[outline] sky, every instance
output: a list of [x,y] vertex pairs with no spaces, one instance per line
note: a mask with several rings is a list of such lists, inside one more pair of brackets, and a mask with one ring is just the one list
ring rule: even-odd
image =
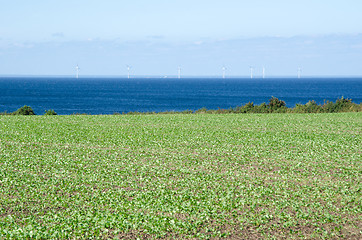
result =
[[252,0],[151,0],[34,0],[0,0],[0,75],[74,75],[76,64],[80,65],[80,76],[127,76],[127,65],[131,65],[131,76],[176,76],[179,65],[184,76],[221,76],[222,66],[226,66],[226,75],[230,77],[250,75],[250,67],[254,67],[254,76],[260,76],[264,66],[266,76],[296,76],[299,66],[303,76],[362,76],[362,1],[358,0]]

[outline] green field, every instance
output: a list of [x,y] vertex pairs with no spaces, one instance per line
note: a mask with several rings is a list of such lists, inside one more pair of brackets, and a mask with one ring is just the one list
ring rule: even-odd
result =
[[0,239],[17,238],[120,238],[215,239],[223,237],[233,239],[262,238],[362,238],[362,113],[341,113],[337,114],[268,114],[182,115],[58,116],[0,116]]

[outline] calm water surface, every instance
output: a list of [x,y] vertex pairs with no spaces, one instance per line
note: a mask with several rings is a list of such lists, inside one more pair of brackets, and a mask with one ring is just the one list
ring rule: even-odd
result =
[[85,113],[94,114],[111,114],[117,112],[144,111],[169,111],[196,110],[204,107],[208,109],[227,108],[239,106],[249,102],[257,104],[267,102],[273,96],[285,101],[288,107],[293,107],[297,103],[304,104],[310,100],[314,100],[321,105],[326,100],[333,101],[341,97],[350,98],[356,103],[362,103],[362,78],[340,78],[336,79],[320,78],[296,79],[204,79],[200,78],[190,79],[140,79],[92,78],[82,78],[78,79],[64,78],[2,78],[0,80],[0,113],[5,111],[12,112],[24,105],[31,106],[37,114],[42,114],[49,109],[53,109],[59,114]]

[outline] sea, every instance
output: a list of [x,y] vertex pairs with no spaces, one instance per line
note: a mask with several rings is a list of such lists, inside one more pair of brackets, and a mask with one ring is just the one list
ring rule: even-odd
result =
[[76,79],[67,77],[0,77],[0,112],[12,112],[25,105],[32,107],[36,114],[44,114],[46,110],[52,109],[57,113],[63,115],[80,113],[93,114],[108,114],[134,112],[153,112],[195,110],[203,108],[212,109],[227,109],[243,105],[249,102],[256,104],[267,103],[271,97],[276,97],[286,102],[288,107],[293,107],[297,104],[306,104],[310,99],[322,104],[327,101],[334,101],[342,97],[352,99],[353,102],[358,104],[362,102],[362,78],[270,78],[266,79],[234,78],[183,78],[179,79],[173,78],[109,78],[93,77]]

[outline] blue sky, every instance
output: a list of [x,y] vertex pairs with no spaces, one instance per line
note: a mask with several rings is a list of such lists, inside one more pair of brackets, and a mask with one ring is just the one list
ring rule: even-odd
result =
[[177,0],[127,0],[72,0],[39,0],[35,1],[17,0],[8,1],[0,0],[0,75],[74,75],[76,63],[81,67],[81,75],[115,75],[124,76],[127,72],[126,65],[132,65],[132,75],[177,75],[177,67],[181,66],[183,75],[206,76],[221,76],[222,65],[227,67],[227,76],[249,76],[249,66],[255,67],[255,75],[261,75],[261,68],[265,67],[267,76],[295,76],[300,66],[304,76],[362,76],[362,0],[329,1],[325,0],[306,0],[302,1],[284,0],[255,0],[251,1],[235,0],[185,0],[181,1]]

